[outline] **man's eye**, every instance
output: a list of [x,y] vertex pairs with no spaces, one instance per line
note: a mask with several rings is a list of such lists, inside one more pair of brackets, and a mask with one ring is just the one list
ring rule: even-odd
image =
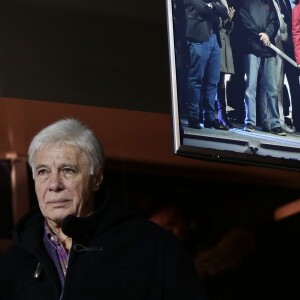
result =
[[74,174],[75,172],[76,171],[70,168],[64,168],[63,171],[64,173],[69,174]]
[[43,175],[47,174],[47,170],[45,169],[39,169],[37,172],[38,175]]

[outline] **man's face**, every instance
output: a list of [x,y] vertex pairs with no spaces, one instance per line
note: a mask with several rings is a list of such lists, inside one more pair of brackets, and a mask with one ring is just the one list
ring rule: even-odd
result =
[[92,211],[94,207],[93,198],[94,191],[97,190],[102,180],[102,173],[100,170],[98,176],[90,175],[88,159],[85,153],[78,149],[72,146],[59,144],[52,147],[41,150],[37,152],[35,160],[35,189],[41,211],[49,223],[55,223],[52,225],[60,226],[62,221],[66,216],[71,215],[82,217],[89,215]]

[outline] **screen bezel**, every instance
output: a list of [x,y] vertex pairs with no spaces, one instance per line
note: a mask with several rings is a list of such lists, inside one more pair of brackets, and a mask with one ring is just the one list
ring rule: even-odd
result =
[[[175,49],[176,35],[174,29],[172,0],[166,0],[167,26],[168,40],[169,62],[170,83],[171,105],[172,124],[173,136],[173,146],[175,155],[192,157],[192,158],[218,162],[245,165],[254,165],[274,168],[278,168],[298,171],[300,168],[300,134],[299,137],[299,147],[288,147],[277,146],[277,149],[283,148],[287,150],[281,153],[289,153],[296,152],[298,153],[291,158],[276,157],[271,155],[272,151],[270,149],[270,155],[259,155],[251,153],[240,152],[236,152],[232,150],[217,149],[201,146],[201,139],[207,139],[207,136],[202,135],[200,132],[202,129],[194,136],[185,133],[184,126],[181,124],[179,108],[178,91],[178,70],[176,66],[176,53]],[[196,142],[192,145],[194,143],[185,144],[184,140],[187,138]],[[220,144],[225,144],[230,143],[230,140],[225,140],[224,143],[219,141]],[[200,142],[196,143],[198,139]]]

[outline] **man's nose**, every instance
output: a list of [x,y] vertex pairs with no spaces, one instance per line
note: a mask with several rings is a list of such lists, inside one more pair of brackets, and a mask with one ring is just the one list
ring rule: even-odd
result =
[[63,189],[63,182],[60,174],[58,173],[60,172],[52,172],[50,177],[49,188],[50,191],[59,191]]

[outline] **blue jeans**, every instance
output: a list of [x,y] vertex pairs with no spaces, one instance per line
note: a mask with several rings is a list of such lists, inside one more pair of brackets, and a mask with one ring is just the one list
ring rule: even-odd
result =
[[209,40],[205,42],[188,42],[188,44],[190,55],[190,67],[188,77],[188,118],[199,120],[199,114],[203,104],[205,119],[207,121],[215,121],[215,100],[217,92],[217,86],[220,76],[220,64],[221,54],[216,35],[212,34]]
[[[283,58],[281,58],[278,54],[275,59],[276,73],[276,91],[278,99],[278,103],[279,115],[280,124],[282,125],[285,123],[285,119],[283,105],[283,98],[284,76],[284,63]],[[264,87],[265,86],[264,82],[261,84],[259,100],[260,101],[261,121],[261,126],[265,128],[266,128],[270,127],[269,122],[269,115],[268,108],[267,99]]]
[[245,105],[245,124],[249,123],[255,126],[256,124],[256,98],[257,82],[259,71],[260,73],[260,87],[264,88],[266,95],[267,104],[269,115],[269,122],[271,129],[278,127],[280,127],[279,113],[278,106],[278,99],[276,89],[276,72],[275,57],[270,57],[266,58],[258,57],[252,54],[248,54],[243,56],[245,70],[246,74],[246,78]]

